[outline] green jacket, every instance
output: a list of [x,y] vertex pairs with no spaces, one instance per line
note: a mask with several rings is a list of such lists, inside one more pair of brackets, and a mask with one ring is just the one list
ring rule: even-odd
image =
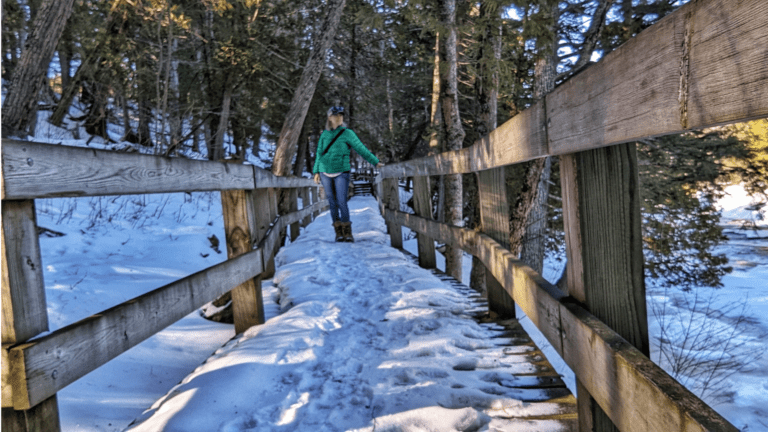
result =
[[380,160],[368,150],[352,130],[346,129],[333,144],[326,154],[322,154],[340,130],[338,128],[331,131],[326,130],[322,134],[318,142],[315,164],[314,163],[313,174],[321,173],[338,173],[350,171],[350,148],[354,150],[371,164],[376,166]]

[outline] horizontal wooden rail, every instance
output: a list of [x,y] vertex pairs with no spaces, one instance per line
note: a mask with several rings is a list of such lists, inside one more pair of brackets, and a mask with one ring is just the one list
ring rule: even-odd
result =
[[92,196],[232,190],[276,187],[280,188],[317,187],[310,179],[289,177],[278,177],[260,168],[245,164],[205,161],[109,151],[3,139],[2,144],[2,199],[15,200],[57,197]]
[[257,276],[263,272],[279,238],[280,230],[327,206],[327,199],[297,211],[277,218],[270,232],[261,243],[258,249],[206,269],[39,338],[13,347],[4,347],[3,373],[6,377],[3,388],[3,406],[23,410],[33,407],[75,381],[202,306],[242,283]]
[[552,345],[619,429],[625,432],[669,431],[738,431],[733,426],[615,332],[577,304],[569,302],[565,295],[535,272],[514,258],[511,253],[489,237],[469,229],[450,226],[403,212],[384,209],[385,219],[404,226],[439,241],[457,246],[480,259]]
[[12,348],[9,354],[11,380],[13,384],[13,407],[18,410],[29,409],[95,369],[245,281],[263,273],[262,251],[257,249],[186,277],[49,334]]
[[764,117],[768,116],[768,2],[761,0],[706,0],[688,3],[609,54],[603,59],[559,86],[545,99],[514,117],[469,148],[385,166],[381,170],[380,178],[454,174],[485,170],[547,156],[560,155],[653,137]]
[[328,205],[328,200],[323,200],[301,209],[284,216],[277,218],[267,233],[258,245],[258,248],[264,251],[263,260],[264,268],[267,268],[267,262],[271,257],[268,251],[274,251],[277,244],[280,238],[280,232],[291,224],[296,222],[316,212],[324,210]]

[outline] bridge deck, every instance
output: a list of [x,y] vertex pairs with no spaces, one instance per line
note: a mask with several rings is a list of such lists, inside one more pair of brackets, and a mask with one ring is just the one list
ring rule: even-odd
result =
[[151,408],[128,430],[327,431],[421,430],[558,431],[577,429],[575,400],[539,349],[516,321],[493,322],[481,317],[487,305],[475,292],[437,270],[419,269],[412,255],[389,247],[384,224],[372,197],[354,197],[350,202],[356,243],[335,243],[328,212],[309,225],[296,242],[282,249],[276,259],[275,289],[265,291],[266,301],[277,303],[281,313],[231,341]]

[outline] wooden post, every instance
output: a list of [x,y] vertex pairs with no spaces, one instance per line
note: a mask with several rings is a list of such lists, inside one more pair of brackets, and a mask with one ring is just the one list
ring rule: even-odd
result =
[[[413,189],[414,209],[416,214],[424,218],[432,220],[432,207],[430,183],[428,176],[418,176],[413,178]],[[430,269],[436,267],[436,262],[435,245],[433,239],[418,232],[417,236],[418,246],[419,264],[421,267]]]
[[[383,205],[387,208],[394,211],[399,211],[400,209],[398,178],[388,178],[383,180]],[[387,221],[387,228],[390,235],[391,246],[397,248],[402,248],[402,231],[401,226],[396,223]]]
[[[302,208],[308,207],[312,205],[312,200],[310,194],[310,187],[305,187],[301,189],[302,195]],[[301,226],[304,227],[308,226],[312,220],[312,215],[308,214],[302,221]]]
[[[8,350],[12,346],[23,342],[49,329],[41,257],[37,232],[35,207],[34,200],[12,201],[2,202],[2,234],[0,239],[2,250],[2,384],[2,429],[14,432],[39,431],[60,431],[60,424],[56,394],[28,410],[17,410],[13,408],[15,398],[13,384],[10,380],[11,368]],[[23,405],[23,401],[17,401],[16,406]]]
[[[290,212],[298,211],[298,188],[290,188],[289,191],[290,208]],[[300,225],[298,221],[290,225],[290,239],[293,243],[298,237],[300,233]]]
[[[228,257],[233,258],[251,251],[253,247],[253,236],[257,229],[258,224],[255,218],[254,207],[254,192],[247,190],[227,190],[221,192],[221,197]],[[260,276],[245,282],[232,290],[232,305],[236,334],[241,333],[255,325],[264,323],[264,311]]]
[[[255,223],[254,236],[252,240],[254,245],[259,244],[265,237],[271,226],[272,221],[274,220],[271,209],[270,192],[267,188],[253,190],[253,204]],[[272,251],[262,250],[263,267],[265,271],[262,274],[262,278],[270,277],[274,270],[268,275],[269,262],[274,266]]]
[[[566,233],[567,281],[569,294],[597,317],[647,356],[649,349],[641,232],[640,194],[635,144],[622,144],[609,147],[581,152],[561,157],[561,178],[563,194],[564,221]],[[617,430],[605,413],[586,392],[579,382],[578,398],[580,429],[600,432]]]
[[[481,224],[482,232],[495,240],[508,249],[510,232],[508,199],[506,190],[505,171],[503,167],[477,172]],[[514,301],[501,284],[493,275],[491,271],[486,271],[486,282],[489,310],[502,318],[514,318],[516,314]]]
[[[278,209],[277,198],[279,195],[279,191],[274,188],[268,188],[267,206],[269,213],[269,220],[270,224],[275,220],[278,215]],[[267,279],[273,277],[275,270],[274,256],[279,248],[279,242],[276,242],[274,250],[264,251],[265,271],[262,278]]]
[[[310,199],[312,204],[319,202],[319,198],[318,194],[317,187],[313,187],[309,188]],[[311,220],[314,221],[317,217],[319,213],[318,209],[311,214]]]

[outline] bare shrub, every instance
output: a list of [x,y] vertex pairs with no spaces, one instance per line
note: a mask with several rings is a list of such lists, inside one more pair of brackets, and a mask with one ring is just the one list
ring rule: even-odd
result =
[[731,396],[728,378],[735,374],[749,372],[752,364],[761,356],[762,352],[754,336],[750,334],[750,325],[756,322],[754,318],[747,315],[748,298],[734,300],[718,294],[713,288],[705,295],[703,287],[688,293],[676,292],[672,296],[668,288],[664,288],[664,296],[668,301],[652,302],[651,309],[660,326],[660,334],[655,338],[659,348],[657,363],[682,384],[701,398],[715,403],[725,401]]

